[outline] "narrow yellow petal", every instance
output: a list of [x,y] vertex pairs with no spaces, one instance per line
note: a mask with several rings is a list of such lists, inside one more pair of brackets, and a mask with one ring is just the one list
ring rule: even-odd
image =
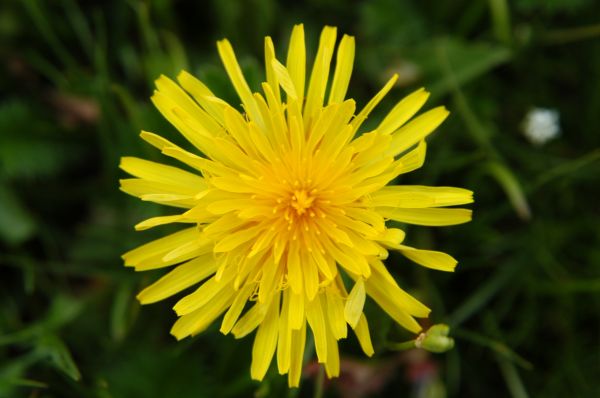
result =
[[377,128],[377,131],[382,135],[387,135],[391,134],[399,128],[417,113],[428,99],[430,93],[421,88],[420,88],[398,102],[394,107],[387,115]]
[[247,242],[252,239],[264,229],[261,227],[250,227],[248,228],[244,228],[227,236],[223,239],[217,242],[214,247],[214,253],[223,252],[228,252]]
[[408,330],[416,333],[421,330],[420,326],[411,315],[425,317],[429,314],[429,309],[398,287],[395,283],[391,283],[388,279],[379,274],[374,268],[372,276],[366,282],[367,294],[393,319],[399,324]]
[[282,294],[283,295],[282,302],[281,311],[279,319],[279,329],[277,347],[277,360],[278,370],[280,374],[284,374],[288,372],[290,367],[291,349],[292,351],[291,340],[292,330],[289,325],[290,297],[289,299],[290,294],[289,289],[285,289]]
[[319,286],[319,282],[318,269],[316,264],[310,255],[311,254],[304,250],[300,253],[300,257],[302,261],[302,272],[304,279],[304,284],[306,295],[308,301],[312,301],[318,293]]
[[347,336],[347,328],[344,313],[344,300],[337,288],[332,284],[325,289],[326,294],[327,314],[333,335],[337,341],[338,340]]
[[210,253],[196,258],[178,266],[155,282],[140,292],[137,297],[141,304],[148,304],[156,302],[168,297],[199,282],[214,273],[217,267],[213,257]]
[[154,133],[142,130],[140,134],[140,137],[153,146],[160,150],[166,147],[175,147],[177,146],[166,139]]
[[232,303],[224,317],[220,328],[220,332],[226,335],[230,332],[233,327],[238,320],[241,314],[248,299],[252,293],[255,289],[255,285],[251,284],[247,284],[242,287],[237,293]]
[[412,208],[421,208],[451,206],[467,204],[473,202],[473,192],[465,189],[450,187],[438,187],[416,186],[405,185],[403,186],[388,186],[370,195],[370,203],[374,206],[382,206]]
[[287,262],[287,268],[288,282],[291,288],[295,295],[301,294],[303,289],[303,282],[302,267],[300,263],[300,258],[299,249],[297,244],[292,243],[288,249]]
[[186,218],[184,215],[172,215],[170,216],[165,216],[153,217],[136,224],[134,228],[138,231],[146,230],[152,228],[156,226],[163,225],[171,223],[195,223],[199,221]]
[[354,37],[344,35],[338,48],[336,62],[336,66],[328,102],[328,104],[340,102],[344,100],[348,87],[352,72],[355,52],[355,42]]
[[393,174],[393,178],[401,174],[410,172],[419,168],[424,164],[426,153],[427,143],[422,139],[415,148],[404,155],[398,160],[398,167],[394,170]]
[[[124,261],[126,266],[133,266],[144,270],[166,266],[166,262],[161,261],[162,257],[167,253],[191,241],[196,241],[198,237],[198,231],[196,227],[191,227],[145,244],[122,255]],[[152,267],[154,262],[155,267]]]
[[155,82],[158,91],[167,97],[187,114],[203,127],[208,134],[218,136],[222,131],[221,125],[211,116],[204,110],[197,105],[187,94],[182,88],[173,81],[162,74]]
[[275,291],[275,284],[278,278],[276,278],[279,265],[277,262],[276,264],[270,256],[262,265],[262,275],[260,279],[258,295],[258,301],[264,303]]
[[178,319],[173,326],[170,333],[179,340],[191,335],[195,335],[203,331],[219,317],[229,306],[233,298],[235,291],[231,289],[224,289],[207,305],[198,309],[191,313],[183,316]]
[[239,339],[247,335],[257,328],[264,318],[266,314],[266,304],[257,303],[253,306],[240,318],[231,331],[235,338]]
[[186,71],[181,71],[177,77],[179,83],[187,92],[191,94],[194,98],[209,115],[213,118],[222,126],[224,125],[223,110],[223,106],[210,98],[216,97],[206,85]]
[[273,69],[272,62],[275,58],[275,51],[272,39],[268,35],[265,39],[264,47],[265,59],[265,68],[267,80],[267,84],[270,84],[271,89],[278,101],[280,101],[280,93],[278,79]]
[[191,208],[195,206],[197,202],[195,198],[199,192],[192,187],[186,186],[163,183],[142,179],[133,178],[135,179],[123,179],[119,180],[120,184],[120,190],[130,195],[138,197],[145,201],[150,201],[163,204],[169,206],[184,208]]
[[418,209],[402,208],[380,207],[376,209],[381,215],[389,219],[405,223],[418,225],[431,226],[445,226],[461,224],[470,221],[472,217],[472,210],[467,209],[425,208]]
[[288,71],[295,88],[296,95],[299,103],[303,103],[305,88],[306,60],[306,51],[305,44],[304,29],[302,23],[294,26],[291,36],[288,51],[286,65]]
[[182,109],[171,99],[163,93],[159,91],[155,91],[154,95],[150,98],[156,107],[167,120],[191,143],[197,148],[206,154],[210,149],[210,140],[213,136],[199,123],[195,123],[201,128],[197,129],[193,128],[190,121],[185,121],[182,117],[193,120],[193,118]]
[[335,244],[331,242],[327,239],[323,239],[322,243],[324,247],[340,265],[352,273],[358,275],[362,275],[367,278],[370,276],[370,268],[365,258],[347,246],[342,250]]
[[202,241],[199,239],[194,239],[166,253],[162,256],[162,260],[166,262],[174,261],[179,262],[198,255],[199,252],[205,253],[209,252],[206,250],[213,246],[213,242],[207,241]]
[[235,267],[230,266],[218,282],[214,276],[202,284],[197,290],[181,299],[177,302],[173,308],[179,316],[185,315],[190,313],[210,302],[215,297],[224,290],[233,290],[231,284],[232,281],[235,275]]
[[379,92],[375,95],[352,121],[353,131],[356,132],[367,118],[370,113],[379,103],[391,89],[394,85],[398,78],[398,74],[394,74],[390,79]]
[[385,232],[379,235],[375,239],[376,241],[384,245],[385,247],[397,249],[399,248],[400,243],[402,243],[405,237],[405,232],[400,229],[394,228],[387,228]]
[[235,140],[242,149],[249,155],[255,155],[254,145],[249,138],[248,123],[238,111],[228,105],[224,110],[224,124],[228,132]]
[[337,30],[335,27],[325,26],[321,33],[319,45],[310,78],[306,99],[306,104],[304,110],[304,118],[309,122],[316,115],[318,110],[322,107],[329,76],[330,67],[337,35]]
[[303,291],[301,294],[297,294],[292,291],[290,293],[289,316],[289,327],[294,330],[296,330],[300,328],[305,320],[305,304]]
[[403,245],[399,245],[399,249],[404,256],[417,263],[425,267],[442,271],[453,272],[458,262],[451,256],[443,252],[418,249]]
[[313,301],[306,303],[306,315],[308,323],[313,333],[318,361],[324,364],[327,360],[327,342],[326,329],[327,327],[321,303],[321,298],[318,294]]
[[120,164],[120,168],[133,176],[151,181],[177,185],[196,187],[195,192],[206,188],[206,182],[202,177],[175,167],[170,166],[142,159],[134,157],[122,157]]
[[299,95],[296,89],[296,86],[289,73],[288,69],[278,61],[274,59],[270,62],[275,75],[279,82],[279,83],[287,95],[289,100],[297,100]]
[[338,377],[340,373],[340,358],[339,354],[338,343],[328,326],[326,330],[327,336],[327,360],[324,365],[328,378]]
[[234,51],[229,41],[225,39],[217,42],[218,51],[224,66],[230,79],[244,106],[246,112],[249,116],[251,120],[255,121],[261,128],[264,128],[264,122],[251,91],[244,77],[235,55]]
[[354,329],[354,333],[355,333],[359,341],[360,346],[365,354],[370,357],[374,354],[374,351],[370,336],[367,319],[365,315],[361,314],[359,321]]
[[272,301],[263,320],[258,329],[254,342],[252,352],[251,378],[255,380],[262,380],[268,369],[276,348],[278,336],[278,327],[280,294],[278,293]]
[[310,253],[314,262],[317,266],[319,270],[327,280],[332,280],[335,275],[332,273],[332,269],[323,255],[319,250],[314,250]]
[[344,310],[344,317],[346,321],[352,328],[356,327],[362,313],[366,297],[366,291],[363,278],[359,277],[356,282],[349,295],[348,296]]
[[289,387],[298,387],[302,370],[304,357],[304,352],[306,340],[306,323],[303,319],[301,326],[297,330],[293,330],[291,334],[291,344],[290,367],[288,375],[288,383]]
[[449,114],[445,107],[441,106],[430,110],[419,116],[397,131],[392,135],[393,139],[387,152],[390,156],[395,156],[403,152],[425,138],[430,134],[446,119]]

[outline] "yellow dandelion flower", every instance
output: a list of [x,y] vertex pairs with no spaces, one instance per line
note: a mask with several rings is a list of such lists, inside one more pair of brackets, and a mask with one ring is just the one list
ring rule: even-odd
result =
[[[426,226],[447,226],[470,221],[471,210],[443,207],[472,203],[472,192],[460,188],[387,185],[398,176],[423,166],[426,138],[449,114],[444,107],[434,108],[413,119],[429,95],[421,88],[400,101],[373,131],[357,134],[369,114],[395,84],[396,75],[357,113],[354,100],[345,99],[353,66],[355,46],[354,37],[343,35],[332,63],[337,35],[336,27],[324,27],[311,73],[307,76],[303,25],[293,28],[285,65],[277,59],[271,38],[265,38],[266,82],[262,83],[262,94],[251,92],[228,40],[218,41],[218,51],[226,71],[242,103],[244,113],[218,98],[207,86],[185,71],[174,81],[161,75],[152,99],[157,108],[197,150],[190,152],[155,134],[143,131],[141,137],[166,155],[187,165],[193,172],[133,157],[122,157],[121,168],[136,178],[121,180],[121,190],[145,200],[185,209],[181,214],[151,218],[136,225],[137,231],[169,223],[186,223],[189,227],[125,253],[125,265],[140,271],[175,267],[137,295],[142,305],[159,301],[197,284],[201,286],[178,301],[173,308],[179,317],[170,331],[178,340],[200,333],[223,314],[220,331],[241,338],[256,330],[252,352],[251,377],[261,381],[275,356],[279,373],[288,374],[289,386],[299,385],[308,328],[312,332],[318,361],[324,365],[329,378],[340,373],[338,341],[346,337],[350,325],[366,355],[372,356],[373,349],[363,308],[367,294],[400,325],[416,334],[422,329],[414,317],[427,317],[431,310],[400,288],[383,263],[392,249],[424,267],[452,272],[457,262],[445,253],[417,249],[403,244],[404,230],[386,225],[387,220]],[[329,88],[330,65],[335,64]]]

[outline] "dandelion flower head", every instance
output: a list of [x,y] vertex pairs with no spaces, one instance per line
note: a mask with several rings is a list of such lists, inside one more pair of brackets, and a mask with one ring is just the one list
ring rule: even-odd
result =
[[425,158],[427,136],[449,115],[444,107],[436,107],[414,118],[429,96],[422,88],[398,102],[374,130],[363,132],[360,128],[371,112],[396,83],[396,75],[357,113],[355,100],[345,98],[354,64],[355,38],[343,35],[335,52],[338,31],[333,27],[324,27],[311,71],[308,75],[303,25],[296,25],[292,32],[285,64],[277,59],[271,38],[265,38],[266,81],[262,85],[262,93],[250,91],[229,41],[218,41],[218,51],[226,71],[242,103],[243,111],[218,98],[206,85],[185,71],[180,73],[176,82],[162,76],[158,79],[152,100],[158,109],[195,148],[189,151],[155,134],[143,131],[140,136],[167,156],[186,164],[187,170],[133,157],[122,157],[121,168],[136,178],[121,179],[121,190],[145,200],[182,209],[176,214],[152,218],[135,225],[138,231],[169,223],[189,224],[185,229],[138,247],[123,255],[125,265],[141,271],[172,267],[165,275],[139,293],[138,298],[142,305],[158,301],[197,285],[173,306],[178,318],[170,332],[178,339],[199,334],[219,318],[221,332],[241,338],[256,330],[252,352],[251,377],[261,381],[275,356],[280,374],[287,374],[290,387],[299,385],[307,333],[312,333],[317,358],[331,378],[340,373],[338,342],[352,330],[365,354],[371,357],[373,350],[363,306],[368,295],[396,322],[416,334],[422,329],[415,319],[429,316],[430,309],[401,289],[384,264],[389,252],[395,250],[419,265],[443,271],[453,271],[457,261],[445,253],[414,248],[403,244],[405,231],[388,225],[389,221],[428,226],[446,226],[470,221],[471,210],[445,207],[472,203],[472,192],[460,188],[405,185],[388,185],[398,176],[421,167]]

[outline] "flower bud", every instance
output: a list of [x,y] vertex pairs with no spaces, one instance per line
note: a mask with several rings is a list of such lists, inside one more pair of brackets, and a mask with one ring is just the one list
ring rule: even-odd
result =
[[448,325],[444,324],[436,324],[430,328],[427,332],[421,333],[415,341],[415,347],[424,349],[431,352],[438,353],[443,353],[453,348],[454,344],[454,339],[448,336],[450,329]]

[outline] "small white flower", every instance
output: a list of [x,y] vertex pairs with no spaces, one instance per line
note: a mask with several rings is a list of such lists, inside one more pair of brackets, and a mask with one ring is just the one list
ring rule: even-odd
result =
[[559,113],[557,110],[544,108],[533,108],[526,114],[523,124],[523,133],[532,144],[539,146],[556,137],[560,134]]

